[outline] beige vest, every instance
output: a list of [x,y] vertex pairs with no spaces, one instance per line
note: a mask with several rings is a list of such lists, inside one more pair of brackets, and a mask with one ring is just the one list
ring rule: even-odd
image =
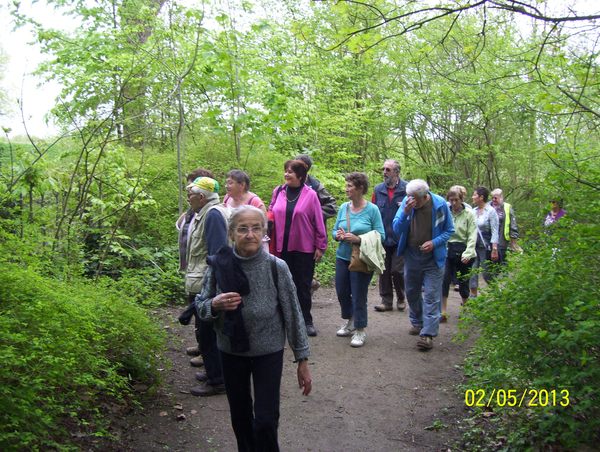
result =
[[196,215],[192,221],[193,223],[189,234],[187,248],[187,262],[185,286],[185,290],[187,294],[197,294],[201,292],[202,280],[208,266],[206,259],[208,256],[208,250],[205,238],[205,223],[207,215],[211,209],[219,209],[227,225],[229,217],[229,213],[227,209],[220,204],[218,199],[208,202]]

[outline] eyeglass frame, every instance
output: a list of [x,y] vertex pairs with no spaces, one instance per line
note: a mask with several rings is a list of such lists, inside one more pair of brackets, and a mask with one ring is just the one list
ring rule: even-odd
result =
[[241,226],[243,227],[231,228],[231,230],[240,235],[244,236],[248,235],[248,232],[252,232],[253,236],[254,235],[262,234],[265,228],[262,226],[254,226],[250,228],[249,227]]

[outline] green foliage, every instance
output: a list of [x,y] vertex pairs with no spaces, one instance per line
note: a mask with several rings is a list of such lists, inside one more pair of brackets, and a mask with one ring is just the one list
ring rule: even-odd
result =
[[182,273],[178,269],[179,265],[178,256],[179,251],[177,245],[170,245],[159,249],[146,246],[137,249],[121,250],[127,253],[127,258],[123,259],[123,255],[116,261],[121,263],[121,267],[114,279],[107,279],[107,284],[119,292],[131,302],[144,306],[152,306],[176,303],[181,303],[185,298]]
[[156,351],[163,347],[164,335],[141,309],[126,298],[99,285],[73,280],[68,283],[41,276],[36,272],[3,259],[0,270],[0,449],[18,451],[47,450],[54,447],[58,450],[67,450],[68,446],[60,446],[56,443],[68,444],[68,432],[60,425],[66,421],[89,433],[98,433],[102,431],[100,400],[107,399],[117,400],[130,395],[128,383],[140,381],[150,385],[158,382]]
[[[469,302],[463,321],[469,329],[479,334],[476,346],[465,367],[469,380],[461,389],[483,389],[490,395],[494,389],[515,390],[519,397],[528,389],[555,391],[555,399],[542,406],[501,407],[493,403],[494,412],[502,414],[502,420],[497,427],[499,436],[506,436],[507,450],[520,450],[524,446],[559,446],[565,450],[576,450],[580,444],[592,444],[597,442],[600,425],[600,400],[597,396],[597,389],[600,385],[600,364],[596,358],[600,349],[599,260],[600,246],[597,241],[600,228],[597,223],[579,223],[563,218],[550,236],[545,235],[536,246],[532,242],[526,254],[511,262],[509,277],[492,286],[481,296]],[[564,395],[563,390],[568,391],[569,405],[564,407]],[[526,401],[531,400],[534,394],[527,393]]]

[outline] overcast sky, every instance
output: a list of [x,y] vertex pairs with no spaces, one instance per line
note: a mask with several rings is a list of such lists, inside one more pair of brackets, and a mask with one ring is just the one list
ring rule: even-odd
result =
[[[29,133],[35,136],[42,137],[54,134],[55,130],[51,125],[46,125],[44,118],[45,114],[54,106],[54,100],[59,93],[60,87],[54,83],[44,84],[38,88],[41,79],[30,74],[43,59],[38,45],[27,45],[33,40],[30,29],[21,29],[13,32],[6,6],[2,5],[0,9],[0,40],[4,53],[8,55],[9,59],[3,82],[3,88],[8,89],[14,106],[14,115],[10,118],[0,117],[0,126],[13,129],[9,136],[21,135],[25,133],[22,116],[17,103],[17,99],[22,99],[23,111]],[[28,13],[33,13],[38,21],[55,26],[65,24],[57,28],[69,27],[70,21],[56,14],[42,2],[32,6],[28,0],[21,2],[21,11]]]
[[[56,131],[52,124],[46,124],[44,117],[54,105],[54,100],[60,92],[60,87],[55,83],[45,83],[38,87],[42,80],[30,74],[43,59],[38,45],[28,45],[33,39],[29,29],[20,29],[13,33],[8,12],[5,5],[0,5],[0,42],[4,51],[9,57],[9,61],[2,86],[10,89],[11,97],[14,101],[14,114],[12,118],[0,117],[0,126],[13,129],[9,136],[21,135],[25,132],[21,113],[15,99],[22,99],[24,117],[30,134],[39,137],[54,135]],[[42,1],[32,5],[30,0],[23,0],[20,7],[21,11],[46,25],[56,28],[67,29],[73,27],[73,20],[57,14]],[[582,14],[598,13],[599,5],[597,0],[577,0],[575,9]],[[572,0],[548,0],[550,4],[561,9],[565,9]]]

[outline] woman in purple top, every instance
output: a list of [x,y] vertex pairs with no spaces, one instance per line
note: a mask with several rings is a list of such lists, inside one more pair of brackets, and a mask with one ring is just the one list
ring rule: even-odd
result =
[[304,184],[308,175],[308,166],[300,160],[290,160],[284,163],[284,171],[285,184],[275,188],[269,209],[274,215],[275,247],[280,256],[287,264],[291,272],[304,318],[308,336],[317,336],[311,313],[312,297],[310,292],[315,266],[321,259],[327,247],[327,237],[320,203],[316,192]]
[[549,226],[555,223],[567,213],[566,210],[562,209],[562,200],[557,198],[553,198],[548,202],[552,205],[552,209],[548,213],[545,219],[544,225]]

